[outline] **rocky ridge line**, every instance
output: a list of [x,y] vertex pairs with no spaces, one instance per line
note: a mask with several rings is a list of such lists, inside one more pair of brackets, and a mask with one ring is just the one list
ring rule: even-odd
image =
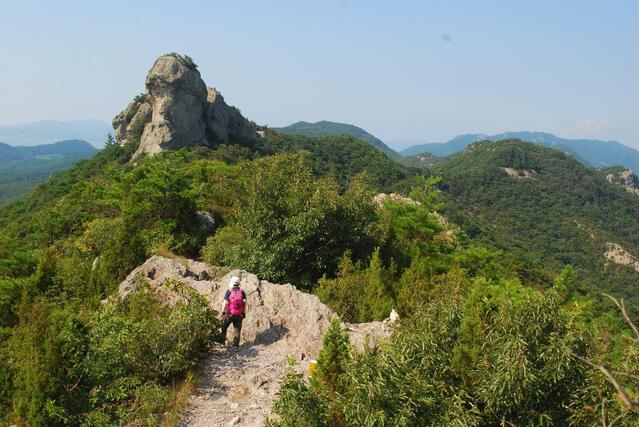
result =
[[[305,371],[309,360],[316,357],[321,347],[323,335],[337,315],[315,296],[300,291],[290,284],[274,284],[259,279],[256,275],[240,270],[233,270],[220,277],[220,269],[201,262],[183,259],[179,260],[153,256],[132,272],[119,286],[119,297],[125,298],[143,282],[147,283],[166,304],[172,305],[184,300],[182,296],[171,289],[170,282],[179,282],[194,289],[207,300],[213,309],[220,311],[229,279],[233,274],[240,277],[242,289],[246,292],[248,309],[243,325],[241,345],[237,351],[220,346],[214,348],[203,364],[201,382],[181,420],[181,426],[216,426],[221,425],[262,426],[276,397],[280,378],[287,370],[289,357],[297,361],[297,369]],[[387,320],[358,324],[343,323],[341,327],[348,332],[353,346],[361,351],[366,345],[374,346],[391,335],[393,322],[398,319],[394,311]]]

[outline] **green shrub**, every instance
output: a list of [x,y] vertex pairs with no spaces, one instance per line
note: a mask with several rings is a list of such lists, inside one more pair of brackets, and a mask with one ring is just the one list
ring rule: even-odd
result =
[[347,322],[364,322],[374,320],[381,320],[387,317],[394,306],[395,296],[393,287],[394,275],[393,271],[384,267],[380,257],[379,249],[376,249],[370,259],[370,263],[367,268],[363,268],[360,262],[353,263],[348,252],[341,258],[335,279],[324,277],[319,280],[314,292],[322,301],[338,313]]
[[359,184],[355,183],[347,193],[341,195],[334,181],[328,178],[314,179],[299,153],[275,156],[256,160],[244,169],[234,203],[235,215],[233,222],[222,229],[208,241],[203,254],[210,263],[242,268],[277,282],[289,281],[308,286],[313,283],[325,272],[334,270],[341,255],[349,248],[356,257],[367,253],[373,240],[374,230],[370,228],[374,221],[375,213],[370,194]]
[[168,54],[174,57],[183,65],[192,70],[197,70],[197,66],[193,60],[192,58],[187,55],[181,55],[177,53],[173,52],[174,53]]
[[319,397],[315,392],[310,390],[304,378],[303,374],[298,372],[291,366],[288,372],[284,375],[280,381],[280,389],[277,395],[277,398],[273,405],[271,418],[265,423],[269,427],[323,427],[327,425],[323,407]]
[[[20,313],[20,321],[9,343],[9,356],[13,361],[8,372],[4,361],[0,367],[0,381],[5,382],[13,378],[12,406],[15,419],[25,425],[48,426],[75,424],[82,420],[85,425],[98,425],[104,420],[111,422],[127,419],[144,420],[145,425],[155,425],[170,403],[170,386],[182,379],[198,365],[212,341],[218,338],[218,323],[216,314],[199,294],[178,283],[166,283],[190,302],[167,307],[143,284],[124,301],[109,301],[101,307],[89,321],[82,321],[68,310],[63,310],[43,301],[24,305]],[[7,398],[0,393],[0,411]]]
[[76,419],[75,414],[82,412],[86,403],[86,395],[83,389],[76,387],[81,377],[81,364],[85,351],[85,342],[82,336],[82,325],[72,314],[56,308],[41,299],[32,304],[23,304],[20,311],[20,324],[16,327],[9,345],[9,353],[12,360],[11,369],[13,376],[13,388],[12,399],[13,415],[19,423],[34,426],[53,426],[69,424]]
[[[343,379],[339,391],[326,400],[311,387],[306,393],[316,393],[322,406],[315,413],[330,414],[334,425],[567,425],[576,413],[585,410],[572,396],[587,387],[586,374],[588,368],[577,359],[589,354],[583,333],[576,328],[572,316],[561,308],[561,299],[555,291],[541,293],[528,289],[513,281],[496,284],[477,279],[470,285],[453,276],[450,282],[442,281],[433,287],[430,304],[425,305],[411,317],[404,320],[390,341],[375,350],[370,350],[347,359],[345,374],[335,374],[333,380]],[[292,399],[288,389],[280,392]],[[341,414],[332,414],[341,407]]]

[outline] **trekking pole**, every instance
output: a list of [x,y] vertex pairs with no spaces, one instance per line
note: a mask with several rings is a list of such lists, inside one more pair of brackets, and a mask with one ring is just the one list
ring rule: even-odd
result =
[[261,291],[259,287],[258,287],[253,291],[251,291],[251,292],[247,294],[247,298],[254,293],[257,292],[259,297],[261,298]]

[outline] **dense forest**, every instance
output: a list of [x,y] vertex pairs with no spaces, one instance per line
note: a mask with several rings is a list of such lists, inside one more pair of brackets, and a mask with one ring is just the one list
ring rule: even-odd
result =
[[300,135],[316,137],[344,135],[349,135],[367,143],[376,148],[391,158],[397,160],[401,158],[399,154],[388,146],[378,138],[363,129],[353,125],[328,121],[323,120],[315,123],[310,123],[302,121],[294,123],[285,127],[273,129],[279,133],[293,135]]
[[[633,399],[637,388],[637,342],[613,301],[600,298],[600,289],[636,302],[636,294],[609,281],[596,284],[596,268],[587,264],[595,258],[562,255],[582,251],[593,256],[597,243],[610,238],[634,251],[636,247],[636,210],[630,195],[616,189],[560,153],[538,151],[518,141],[475,146],[462,158],[448,160],[448,167],[431,173],[400,165],[366,143],[349,136],[308,137],[267,131],[264,139],[241,144],[167,152],[130,162],[138,140],[122,145],[110,140],[100,153],[51,178],[28,197],[0,210],[0,421],[33,426],[175,425],[194,383],[196,369],[210,345],[219,339],[217,313],[195,294],[188,294],[189,303],[167,308],[146,288],[124,301],[113,296],[117,285],[129,272],[153,254],[204,259],[212,264],[243,268],[275,282],[291,282],[316,295],[347,321],[381,320],[395,307],[403,318],[393,337],[381,347],[356,353],[336,321],[327,334],[318,361],[318,372],[308,382],[293,370],[284,378],[269,423],[275,426],[434,425],[588,425],[613,422],[631,426],[638,418],[599,367],[614,375],[626,397]],[[514,182],[498,168],[534,169],[540,179]],[[576,220],[603,236],[593,244],[565,227]],[[413,203],[390,198],[377,204],[373,196],[382,191],[408,194]],[[551,199],[568,185],[575,192],[570,205]],[[214,218],[214,229],[201,224],[202,211]],[[519,203],[522,197],[533,197],[535,210]],[[504,158],[471,157],[484,150]],[[175,283],[178,292],[190,292]]]
[[[516,259],[521,264],[522,278],[538,283],[550,283],[550,277],[566,265],[571,265],[583,288],[611,293],[627,299],[635,306],[639,305],[639,294],[634,286],[639,279],[639,274],[630,268],[609,262],[604,256],[609,241],[619,244],[631,253],[639,254],[639,197],[624,191],[622,187],[610,185],[605,179],[605,173],[585,166],[562,152],[517,140],[506,140],[498,142],[483,142],[472,145],[463,152],[433,167],[434,173],[443,176],[442,190],[446,201],[444,212],[455,223],[461,226],[471,239],[503,251]],[[531,171],[531,177],[511,177],[504,168],[519,171]]]

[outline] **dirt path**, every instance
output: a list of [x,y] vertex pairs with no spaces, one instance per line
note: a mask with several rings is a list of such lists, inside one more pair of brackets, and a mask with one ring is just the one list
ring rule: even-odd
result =
[[[331,322],[338,316],[315,296],[300,291],[290,284],[274,284],[260,279],[254,274],[239,270],[230,271],[223,277],[216,278],[218,271],[205,263],[192,260],[163,258],[159,256],[153,256],[129,274],[119,287],[119,296],[123,298],[135,291],[142,280],[156,290],[157,295],[168,305],[189,301],[164,284],[178,282],[193,289],[209,301],[212,308],[218,310],[232,275],[240,277],[240,286],[247,293],[248,311],[242,327],[242,344],[238,350],[215,347],[203,365],[201,384],[190,400],[188,409],[184,412],[180,426],[262,426],[265,418],[269,413],[277,392],[280,378],[288,370],[287,357],[292,355],[298,362],[300,371],[306,371],[309,358],[318,355],[323,337]],[[397,319],[397,314],[393,312],[386,321],[357,324],[342,324],[356,350],[363,350],[365,343],[371,345],[390,336],[392,332],[391,324]]]
[[200,427],[209,426],[263,426],[265,418],[269,414],[279,386],[279,379],[288,370],[287,357],[293,355],[299,362],[297,369],[306,370],[308,360],[299,360],[302,353],[282,339],[271,343],[257,344],[245,343],[238,349],[227,349],[221,346],[214,349],[204,363],[201,382],[195,393],[191,398],[180,425]]

